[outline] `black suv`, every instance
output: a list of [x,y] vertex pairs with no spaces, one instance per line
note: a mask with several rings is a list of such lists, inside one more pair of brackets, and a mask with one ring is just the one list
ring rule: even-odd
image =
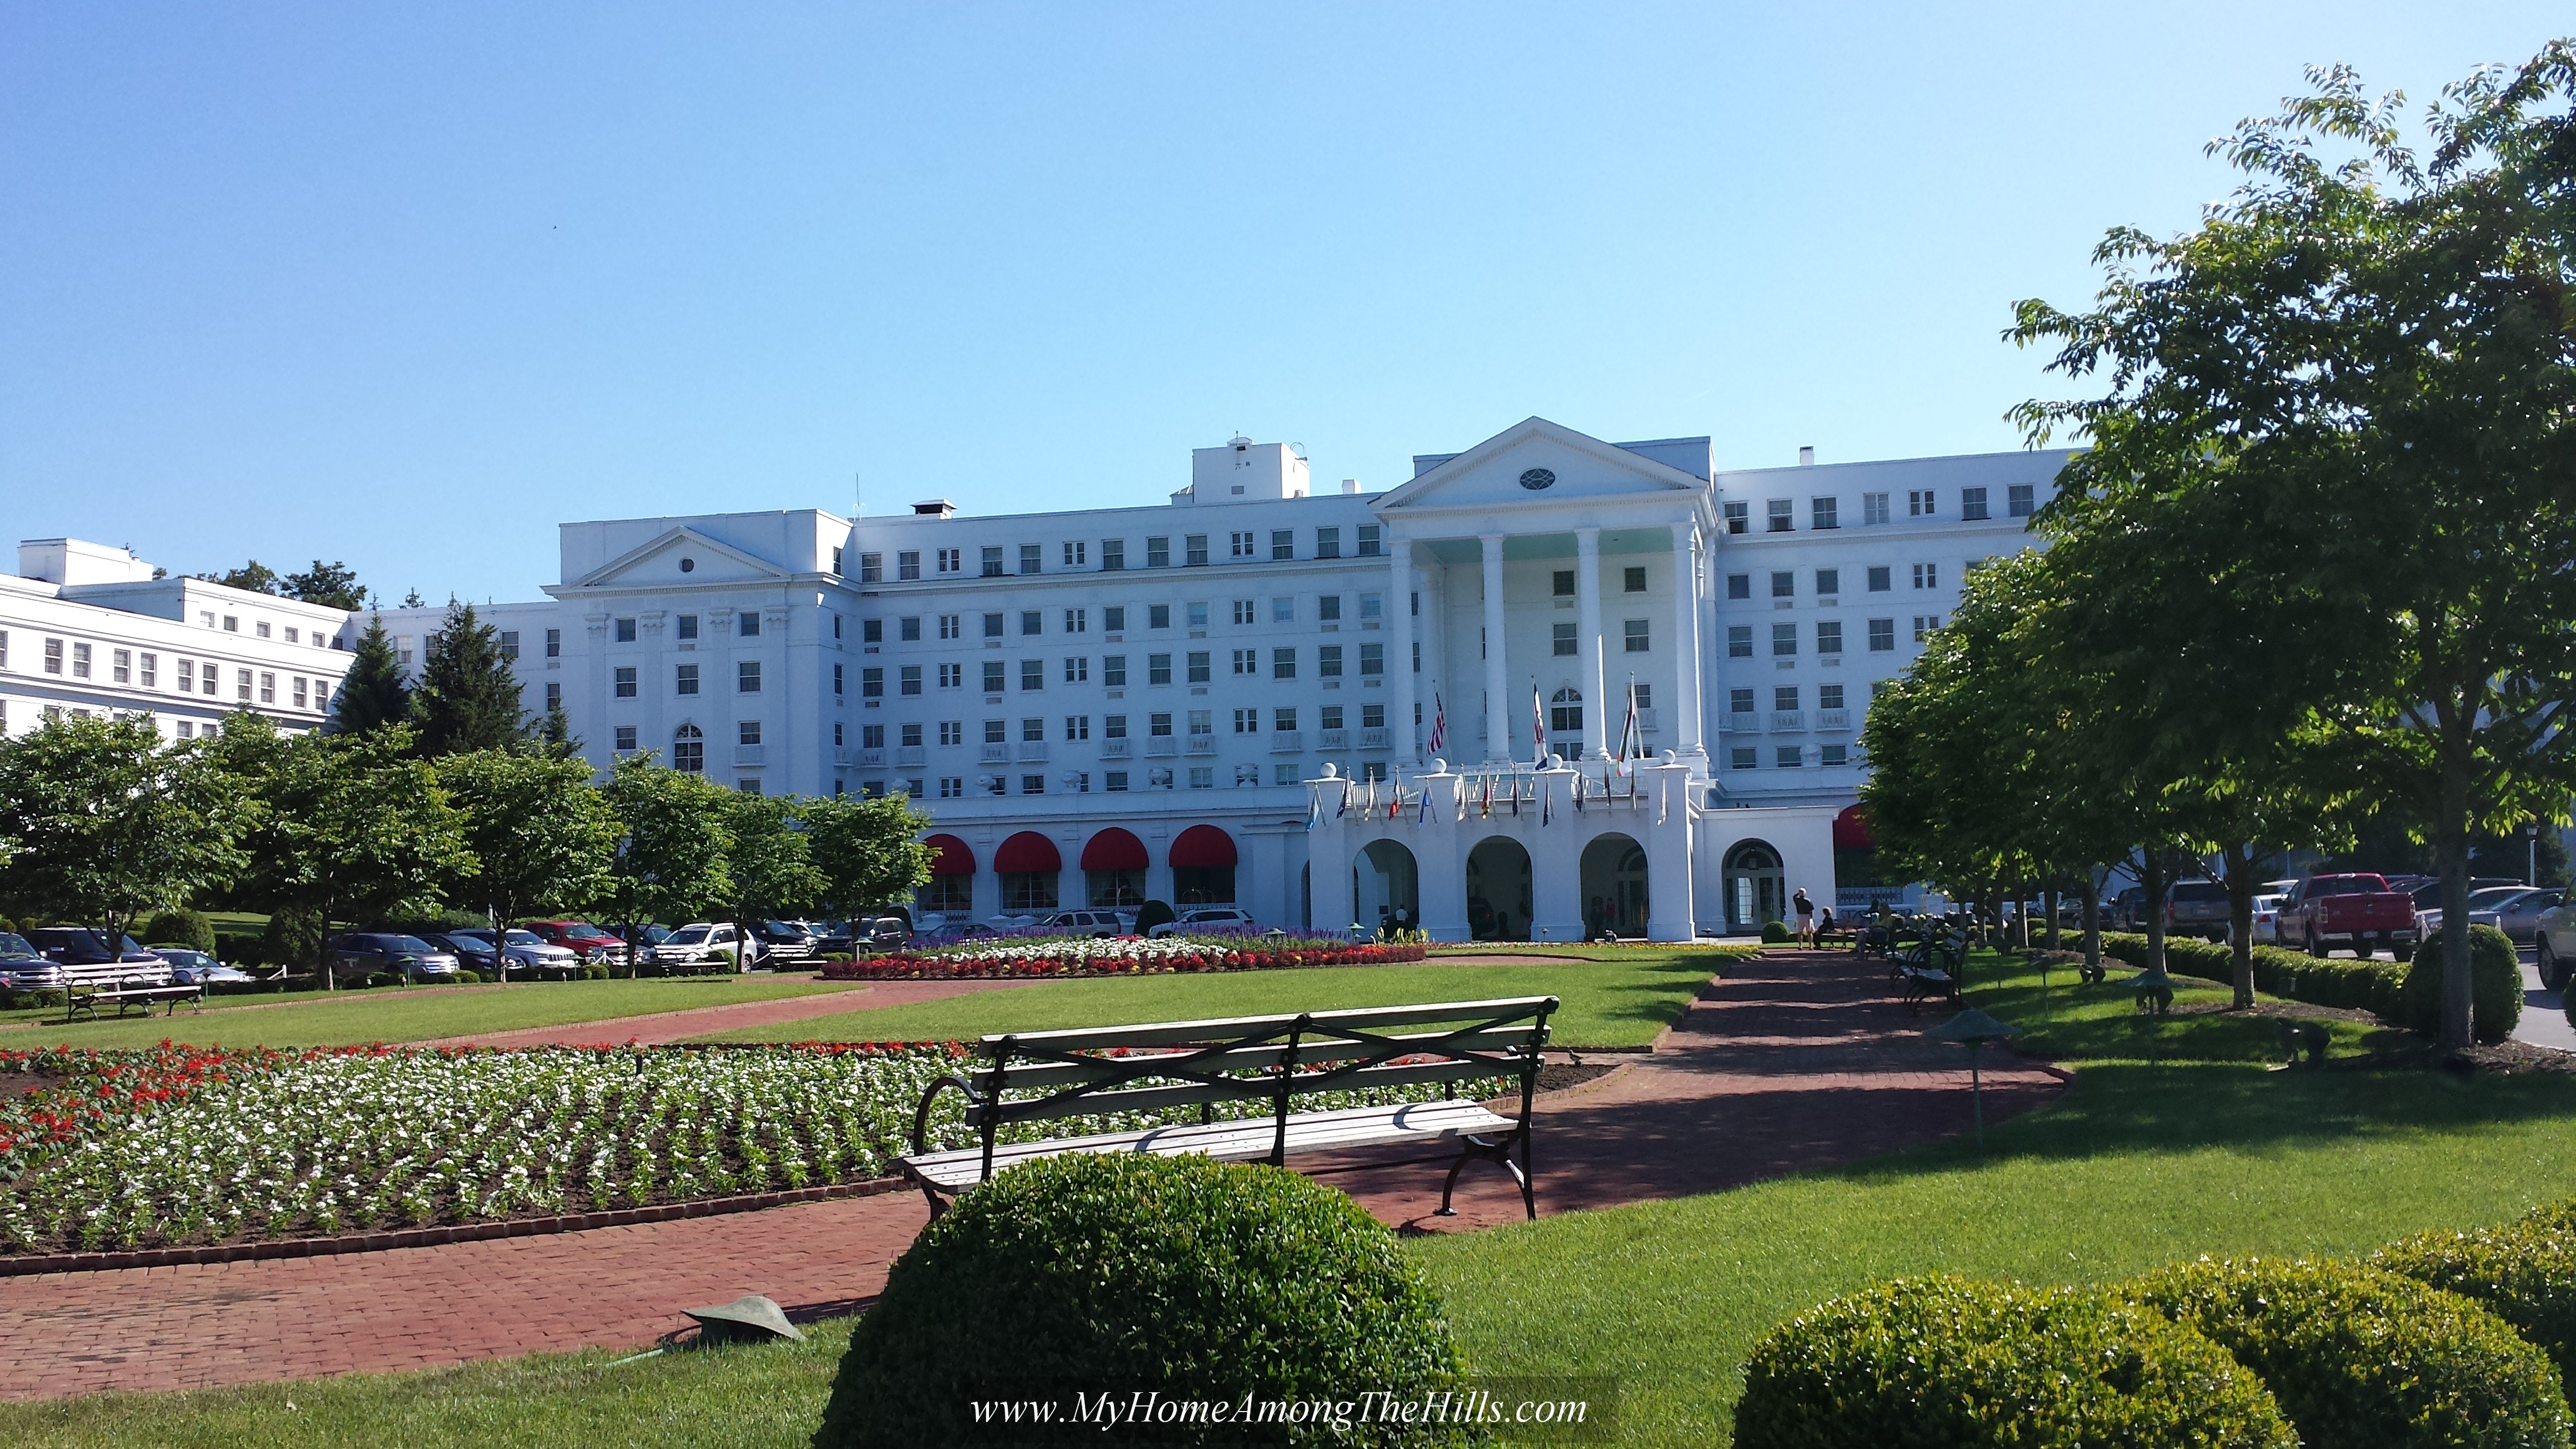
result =
[[99,965],[113,961],[159,963],[160,958],[147,951],[129,936],[123,938],[122,955],[111,955],[101,934],[91,929],[71,927],[46,927],[27,930],[25,935],[36,951],[47,959],[65,965]]

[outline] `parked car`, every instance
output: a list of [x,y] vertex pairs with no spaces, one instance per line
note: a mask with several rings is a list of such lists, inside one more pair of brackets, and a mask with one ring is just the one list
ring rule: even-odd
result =
[[1255,929],[1255,924],[1248,914],[1234,907],[1199,907],[1182,910],[1173,921],[1158,924],[1148,934],[1155,937],[1177,934],[1225,931],[1247,931]]
[[2539,918],[2547,909],[2559,905],[2564,893],[2554,888],[2508,887],[2474,893],[2470,899],[2472,925],[2489,925],[2501,930],[2518,946],[2532,945],[2536,938]]
[[1100,908],[1060,911],[1042,918],[1037,924],[1037,929],[1047,932],[1109,940],[1127,933],[1126,925],[1114,909]]
[[2133,886],[2121,891],[2107,902],[2105,910],[2107,928],[2117,931],[2136,931],[2144,928],[2144,888],[2139,886]]
[[[510,977],[518,979],[571,980],[580,977],[581,958],[572,950],[546,942],[531,932],[513,927],[506,934],[506,957]],[[460,959],[480,972],[491,970],[494,933],[488,928],[472,928],[442,933],[441,938],[460,955]]]
[[582,919],[529,922],[523,929],[545,943],[571,951],[584,962],[597,958],[616,958],[624,955],[626,944],[622,938]]
[[2207,880],[2177,881],[2168,892],[2166,911],[2167,933],[2173,935],[2224,941],[2230,932],[2232,911],[2224,883]]
[[817,954],[821,933],[802,921],[765,920],[749,924],[751,933],[764,949],[762,958],[772,966],[803,960]]
[[362,980],[380,974],[392,975],[412,984],[453,983],[460,967],[456,954],[417,936],[398,933],[366,932],[338,936],[330,944],[325,957],[333,981]]
[[211,954],[181,946],[154,946],[147,948],[171,965],[173,985],[202,985],[212,990],[220,987],[253,984],[258,978],[222,963]]
[[2576,957],[2576,909],[2562,899],[2540,912],[2535,922],[2536,966],[2544,990],[2564,990],[2568,984],[2571,957]]
[[33,990],[60,985],[60,967],[40,954],[26,938],[14,933],[0,932],[0,987],[16,990]]
[[111,962],[131,962],[157,967],[166,966],[159,957],[146,950],[129,935],[121,937],[122,951],[111,953],[103,936],[95,930],[73,927],[32,928],[23,934],[38,954],[59,964],[80,966],[104,964]]
[[2280,944],[2321,958],[2337,945],[2349,947],[2359,955],[2369,956],[2384,948],[2403,950],[2414,941],[2418,925],[2410,896],[2387,889],[2384,878],[2376,874],[2351,873],[2316,876],[2297,883],[2281,904],[2275,920]]
[[[665,966],[703,965],[720,962],[728,956],[736,956],[741,943],[732,923],[702,923],[687,924],[670,933],[667,939],[651,948],[647,956],[654,963]],[[761,952],[761,943],[754,937],[747,953],[756,962]],[[734,970],[748,969],[749,962],[736,959]]]

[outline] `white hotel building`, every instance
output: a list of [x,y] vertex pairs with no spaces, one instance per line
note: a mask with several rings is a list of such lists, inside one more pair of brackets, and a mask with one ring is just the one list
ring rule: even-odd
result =
[[[944,500],[854,522],[817,509],[562,524],[561,576],[544,601],[488,608],[538,710],[559,701],[596,764],[642,749],[745,790],[908,792],[933,816],[938,871],[924,905],[986,916],[1064,904],[1234,901],[1265,923],[1333,928],[1399,908],[1437,935],[1575,936],[1603,922],[1665,938],[1756,929],[1797,888],[1834,900],[1833,828],[1862,779],[1855,734],[1874,685],[1902,671],[1979,559],[2016,549],[2066,454],[2034,452],[1716,473],[1705,436],[1612,445],[1535,417],[1462,453],[1417,457],[1414,478],[1390,492],[1318,491],[1292,448],[1243,440],[1194,452],[1190,486],[1148,507],[966,517]],[[415,657],[443,610],[388,611],[387,625]],[[1611,769],[1633,688],[1644,770]],[[1566,764],[1539,771],[1534,698],[1550,754]]]

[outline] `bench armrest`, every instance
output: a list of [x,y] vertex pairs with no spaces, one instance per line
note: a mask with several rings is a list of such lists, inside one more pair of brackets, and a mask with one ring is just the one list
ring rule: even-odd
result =
[[981,1097],[970,1080],[961,1073],[947,1073],[934,1080],[925,1091],[917,1106],[910,1138],[912,1152],[918,1154],[926,1151],[926,1128],[928,1115],[934,1100],[942,1090],[953,1087],[966,1097],[970,1106],[981,1104]]

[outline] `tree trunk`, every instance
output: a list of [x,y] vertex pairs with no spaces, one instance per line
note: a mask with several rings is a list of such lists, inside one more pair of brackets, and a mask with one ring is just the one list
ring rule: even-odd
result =
[[2098,976],[2102,970],[2100,897],[2102,884],[2088,867],[2084,878],[2082,900],[2082,914],[2085,967],[2088,974]]
[[2046,948],[2052,952],[2062,949],[2062,935],[2060,922],[2061,893],[2059,887],[2053,884],[2045,891],[2043,904],[2046,915]]
[[2261,860],[2251,843],[2236,842],[2222,848],[2230,910],[2233,1005],[2240,1010],[2254,1006],[2254,980],[2250,949],[2252,902],[2256,884],[2253,877]]
[[2163,854],[2160,847],[2151,846],[2141,850],[2142,923],[2147,937],[2147,970],[2164,972],[2166,929],[2164,899],[2168,885]]
[[2469,959],[2469,792],[2465,741],[2446,752],[2441,785],[2441,808],[2434,835],[2444,914],[2442,951],[2440,1043],[2447,1050],[2462,1050],[2473,1042],[2473,996]]

